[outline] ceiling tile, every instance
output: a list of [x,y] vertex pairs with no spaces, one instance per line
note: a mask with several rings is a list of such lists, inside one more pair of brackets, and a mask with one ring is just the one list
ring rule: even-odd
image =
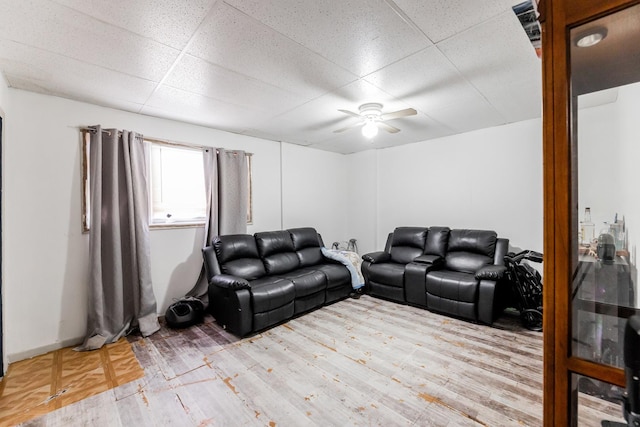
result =
[[511,7],[522,2],[522,0],[484,0],[480,3],[476,0],[393,0],[419,28],[435,43],[439,42],[489,19],[506,11],[511,11]]
[[[507,123],[541,116],[542,81],[541,62],[515,15],[510,10],[467,31],[438,44],[438,48],[442,51],[464,76],[501,115]],[[481,50],[469,45],[477,40],[482,40],[487,47]]]
[[162,86],[154,93],[144,107],[141,112],[145,114],[161,116],[212,127],[237,133],[242,133],[253,124],[265,120],[265,113],[260,111],[248,109],[237,105],[225,103],[208,97],[165,86]]
[[474,95],[467,98],[460,99],[457,104],[439,109],[435,109],[430,112],[430,116],[443,125],[457,133],[461,133],[482,128],[497,126],[506,123],[506,119],[486,100],[478,95]]
[[216,0],[192,0],[186,1],[164,0],[138,0],[134,1],[124,0],[54,0],[55,2],[71,8],[102,21],[178,49],[183,49],[207,14]]
[[75,99],[107,106],[116,107],[127,105],[127,111],[133,111],[134,105],[141,106],[152,93],[156,84],[149,81],[95,66],[66,57],[13,42],[0,40],[0,68],[3,69],[11,87]]
[[22,0],[18,2],[3,2],[3,12],[0,16],[0,39],[18,41],[22,44],[55,53],[109,69],[158,82],[168,71],[180,52],[162,44],[89,17],[79,12],[46,0]]
[[[243,130],[241,133],[244,135],[250,136],[267,140],[281,142],[282,139],[277,132],[270,132],[261,127],[260,130],[251,128]],[[300,143],[296,145],[307,146],[310,144]]]
[[320,150],[329,151],[341,154],[350,154],[366,150],[376,148],[368,143],[354,139],[350,141],[345,143],[325,144],[318,144],[310,145],[309,147],[318,149]]
[[[540,60],[537,56],[534,49],[515,15],[511,12],[506,12],[495,18],[438,44],[438,47],[456,67],[468,81],[476,87],[482,93],[507,85],[535,80],[541,81],[541,69]],[[483,48],[479,48],[476,44],[476,40],[482,40]]]
[[389,93],[409,105],[427,114],[431,114],[433,110],[456,105],[464,99],[478,95],[478,91],[468,82],[436,46],[426,49],[367,76],[364,79]]
[[370,73],[432,44],[426,37],[404,21],[384,0],[346,0],[335,2],[308,0],[272,0],[267,2],[263,0],[226,0],[231,5],[300,44],[360,76]]
[[305,99],[297,95],[261,81],[254,79],[207,62],[203,60],[189,55],[184,55],[163,83],[176,88],[196,93],[228,103],[266,111],[273,115],[279,114],[305,102]]
[[139,113],[144,105],[123,99],[105,95],[105,91],[93,92],[90,90],[82,92],[82,88],[77,85],[71,90],[65,85],[56,86],[48,85],[44,86],[36,80],[27,79],[22,76],[7,75],[7,80],[12,88],[16,88],[30,92],[39,93],[56,97],[69,99],[94,105],[110,108],[117,110]]
[[542,84],[541,80],[535,79],[530,80],[515,83],[493,88],[484,92],[487,99],[506,120],[508,122],[513,122],[542,117]]
[[[388,142],[391,146],[398,145],[398,142],[408,143],[418,142],[431,139],[438,138],[450,135],[454,133],[452,129],[432,117],[419,112],[418,115],[391,121],[390,124],[401,129],[401,132],[397,134],[385,134],[389,137],[384,141],[385,145]],[[399,139],[403,141],[398,141]]]
[[247,75],[307,98],[311,98],[321,95],[344,85],[356,79],[354,75],[307,49],[295,42],[220,1],[215,7],[215,11],[203,27],[188,50],[189,54],[201,58],[225,68]]

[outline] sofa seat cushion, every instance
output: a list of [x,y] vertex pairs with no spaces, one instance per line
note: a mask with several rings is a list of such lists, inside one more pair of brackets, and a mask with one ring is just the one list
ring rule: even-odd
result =
[[476,303],[478,296],[478,281],[473,274],[443,270],[428,272],[426,279],[426,293],[439,297],[461,302]]
[[349,272],[347,268],[341,264],[325,263],[309,267],[315,270],[322,272],[325,276],[327,280],[327,288],[330,289],[343,286],[346,284],[351,284],[351,277]]
[[289,280],[277,277],[264,277],[251,282],[251,293],[253,309],[254,313],[267,312],[286,305],[294,300],[295,296],[295,290],[294,283]]
[[296,270],[285,275],[279,276],[290,281],[294,284],[296,298],[302,297],[324,291],[327,285],[327,280],[325,275],[320,271],[306,268]]
[[493,259],[485,255],[475,253],[458,251],[452,251],[447,254],[445,260],[447,269],[467,273],[471,273],[475,274],[475,272],[486,266],[493,265]]
[[401,264],[390,262],[389,263],[375,264],[371,264],[369,267],[369,281],[377,282],[386,285],[403,288],[404,278],[405,264]]

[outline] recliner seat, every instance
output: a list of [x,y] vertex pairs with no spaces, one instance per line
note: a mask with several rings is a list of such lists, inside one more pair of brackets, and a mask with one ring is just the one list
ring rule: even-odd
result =
[[[424,227],[398,227],[388,238],[388,245],[384,252],[369,254],[376,261],[367,263],[362,268],[368,288],[367,290],[369,294],[400,302],[405,302],[404,287],[404,274],[406,265],[418,256],[423,255],[428,229]],[[370,261],[363,257],[365,262]]]

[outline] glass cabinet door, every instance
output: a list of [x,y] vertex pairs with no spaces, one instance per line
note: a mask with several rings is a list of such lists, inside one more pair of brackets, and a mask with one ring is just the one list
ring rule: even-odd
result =
[[[570,302],[570,356],[598,364],[624,369],[623,347],[626,319],[640,307],[637,267],[637,252],[640,240],[640,5],[636,5],[572,28],[568,34],[570,81],[570,127],[572,187],[571,204],[573,208],[574,227],[572,243],[573,267]],[[578,418],[595,408],[623,423],[618,397],[625,390],[587,375],[572,374],[571,385]]]

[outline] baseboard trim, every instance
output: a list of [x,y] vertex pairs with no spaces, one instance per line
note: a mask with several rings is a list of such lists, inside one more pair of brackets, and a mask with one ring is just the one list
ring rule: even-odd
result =
[[72,346],[76,346],[80,344],[84,341],[84,337],[79,337],[60,341],[52,344],[20,352],[7,355],[8,362],[9,364],[44,354],[53,351],[63,348]]

